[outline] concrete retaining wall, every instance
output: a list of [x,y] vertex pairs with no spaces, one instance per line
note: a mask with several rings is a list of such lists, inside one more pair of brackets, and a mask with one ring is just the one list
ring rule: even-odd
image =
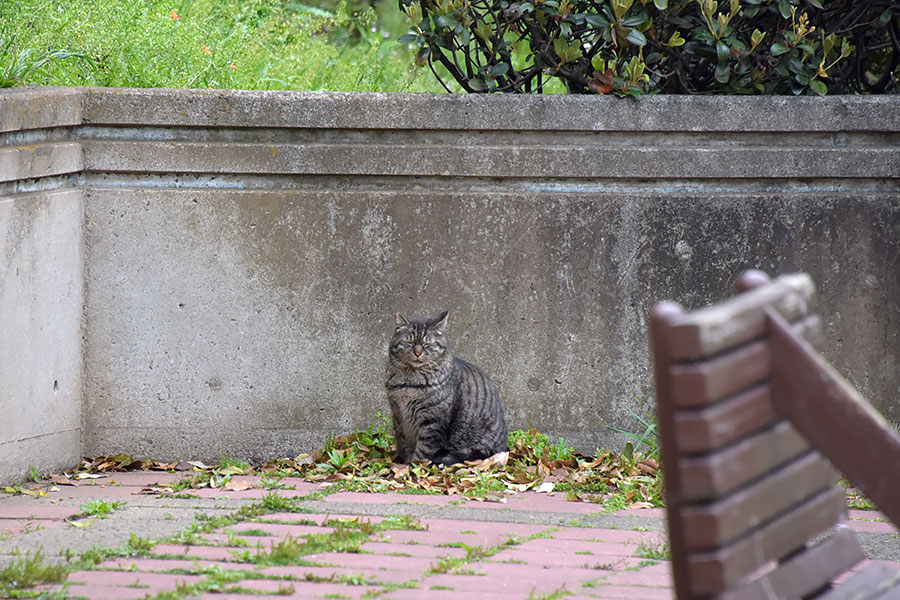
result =
[[692,308],[727,295],[737,274],[750,267],[776,272],[809,270],[819,286],[819,308],[825,318],[828,358],[891,419],[900,420],[900,146],[899,100],[888,97],[781,98],[649,97],[638,103],[610,98],[288,93],[80,89],[80,118],[58,139],[80,149],[84,167],[74,185],[84,196],[84,452],[90,454],[123,451],[156,457],[213,459],[224,453],[258,460],[320,446],[326,433],[366,425],[387,407],[381,380],[394,311],[417,316],[450,309],[450,335],[459,354],[483,366],[498,383],[511,427],[536,426],[585,450],[620,443],[600,423],[635,429],[636,396],[652,400],[645,318],[651,304],[669,297]]
[[70,179],[83,171],[80,144],[68,140],[68,131],[60,128],[80,122],[80,95],[74,90],[35,91],[17,90],[0,93],[0,410],[0,483],[23,479],[31,466],[41,472],[70,468],[78,462],[82,445],[82,317],[83,291],[82,190]]

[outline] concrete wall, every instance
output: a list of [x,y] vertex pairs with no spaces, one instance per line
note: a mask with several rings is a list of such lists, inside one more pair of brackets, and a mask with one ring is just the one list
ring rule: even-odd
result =
[[40,91],[17,90],[0,94],[0,410],[0,483],[23,479],[31,466],[42,472],[73,467],[79,460],[82,441],[82,318],[83,290],[82,193],[69,178],[82,170],[80,145],[67,140],[65,126],[80,122],[80,96],[72,90]]
[[585,450],[620,444],[600,423],[635,429],[636,396],[652,400],[645,318],[651,304],[673,298],[691,308],[726,296],[741,270],[809,271],[817,282],[827,338],[826,355],[890,418],[900,421],[900,111],[895,97],[774,98],[650,97],[638,103],[611,98],[287,93],[86,89],[81,92],[81,122],[66,134],[84,153],[79,188],[84,194],[84,452],[90,454],[124,451],[161,458],[215,458],[224,453],[258,460],[320,446],[326,433],[366,425],[387,408],[382,385],[387,342],[396,310],[415,317],[450,309],[450,335],[459,354],[483,366],[498,383],[511,427],[536,426]]

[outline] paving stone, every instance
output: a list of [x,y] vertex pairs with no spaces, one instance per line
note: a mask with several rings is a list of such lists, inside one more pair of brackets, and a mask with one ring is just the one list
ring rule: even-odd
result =
[[[269,594],[255,594],[251,595],[236,593],[229,593],[209,592],[201,594],[196,597],[202,600],[283,600],[287,598],[293,598],[297,596],[278,594],[271,595]],[[310,598],[315,596],[306,596]],[[192,596],[191,599],[196,598]]]
[[291,587],[294,582],[282,580],[262,579],[245,579],[228,584],[230,588],[232,586],[256,591],[277,593],[280,590],[285,590]]
[[211,546],[193,545],[189,546],[172,544],[157,544],[152,550],[152,554],[157,555],[171,555],[175,556],[217,561],[238,561],[234,554],[247,551],[252,555],[256,553],[255,547],[245,548],[231,548]]
[[[72,599],[77,598],[85,598],[89,600],[122,600],[145,599],[150,591],[145,588],[135,588],[108,586],[91,585],[70,585],[67,590],[68,598]],[[58,586],[53,592],[63,588]]]
[[383,555],[389,555],[393,554],[402,555],[407,555],[411,557],[428,558],[457,557],[466,557],[466,552],[464,548],[452,547],[441,547],[432,545],[420,544],[408,544],[381,542],[367,542],[361,546],[362,551]]
[[635,544],[652,542],[657,544],[665,539],[665,533],[657,531],[642,531],[593,528],[570,527],[554,531],[546,537],[561,540],[582,540],[599,541],[613,543],[622,543]]
[[899,529],[889,522],[883,522],[858,520],[852,522],[852,530],[859,532],[863,532],[885,534],[897,534]]
[[228,528],[224,528],[221,533],[198,534],[198,538],[214,544],[223,546],[242,547],[243,542],[249,543],[251,547],[255,547],[258,543],[264,547],[268,547],[273,544],[282,542],[289,535],[294,538],[302,538],[309,535],[326,534],[333,532],[333,528],[317,526],[303,525],[282,525],[280,532],[269,536],[244,535],[240,532],[255,529],[264,529],[261,527],[236,530],[230,537],[227,532]]
[[163,591],[173,590],[179,585],[189,585],[199,582],[203,577],[196,575],[191,575],[121,571],[77,571],[70,574],[68,578],[69,582],[77,582],[93,586],[136,587],[140,586],[145,594],[153,594]]
[[276,566],[268,567],[260,571],[261,574],[282,577],[290,577],[302,580],[310,578],[320,579],[318,580],[344,577],[351,578],[356,578],[361,576],[366,584],[394,584],[406,582],[412,578],[406,573],[398,571],[392,571],[362,568],[356,568],[346,569],[338,567],[312,566]]
[[481,591],[450,590],[431,587],[423,587],[417,588],[406,588],[394,590],[379,597],[379,600],[514,600],[521,600],[517,597],[503,592],[496,593]]
[[598,598],[605,600],[675,600],[675,595],[671,589],[663,588],[653,588],[615,585],[603,585],[595,587],[583,588],[574,595],[565,597],[565,600],[595,600]]
[[336,553],[332,552],[309,555],[304,558],[317,563],[323,563],[350,569],[361,568],[383,570],[391,570],[404,571],[410,573],[406,580],[419,576],[435,563],[437,559],[390,556],[375,554],[345,553]]
[[253,571],[257,569],[257,565],[244,563],[203,560],[170,559],[148,558],[131,558],[123,557],[104,561],[98,565],[98,569],[150,572],[158,571],[185,570],[213,567],[217,567],[226,570],[242,570]]
[[127,501],[133,499],[137,496],[143,496],[140,492],[142,487],[110,485],[99,485],[93,484],[81,486],[61,488],[59,492],[48,492],[47,499],[57,501],[65,499],[74,500],[81,502],[92,499],[110,499]]
[[282,583],[294,586],[294,594],[286,595],[254,595],[211,593],[201,594],[199,598],[210,600],[257,600],[274,599],[282,600],[290,598],[316,599],[330,597],[340,597],[358,600],[367,592],[380,590],[380,586],[357,586],[323,582],[290,581]]
[[424,530],[393,530],[386,533],[392,543],[403,543],[414,542],[426,544],[434,543],[436,536],[440,538],[441,543],[461,543],[478,546],[495,546],[506,541],[512,536],[516,536],[522,539],[534,534],[548,531],[551,527],[544,525],[518,524],[477,521],[466,521],[443,519],[421,519],[420,524],[428,528]]
[[[334,532],[333,528],[319,525],[295,524],[263,523],[255,522],[243,522],[217,530],[226,533],[230,530],[235,534],[243,537],[249,541],[256,537],[263,538],[270,537],[283,538],[289,535],[295,537],[314,534],[329,533]],[[246,535],[245,531],[266,531],[272,535],[269,536],[262,536]]]
[[370,523],[374,524],[382,522],[386,518],[380,516],[358,515],[323,513],[309,513],[279,512],[266,515],[245,523],[255,523],[271,521],[284,521],[286,522],[297,521],[301,522],[308,521],[314,522],[320,525],[326,522],[334,520],[342,520],[354,522]]
[[661,562],[656,564],[646,566],[637,571],[630,571],[614,574],[605,580],[606,583],[618,585],[627,585],[647,587],[656,587],[669,588],[672,584],[672,576],[669,562]]
[[0,518],[0,533],[13,534],[22,534],[61,526],[65,524],[65,521],[60,519],[56,520],[44,519],[4,519]]
[[514,547],[502,551],[490,558],[492,562],[508,562],[512,563],[521,562],[538,567],[563,567],[593,569],[602,572],[621,571],[629,567],[637,567],[644,559],[619,552],[615,554],[599,554],[595,553],[590,555],[561,552],[550,552],[542,550],[529,551],[518,547]]
[[448,586],[463,592],[507,593],[512,597],[524,598],[533,595],[549,594],[565,587],[570,590],[579,588],[582,581],[590,581],[598,578],[595,570],[559,567],[537,568],[531,565],[507,564],[478,562],[465,565],[464,569],[476,574],[441,574],[428,577],[423,580],[419,587]]
[[852,521],[856,520],[873,521],[888,521],[885,515],[879,511],[875,510],[864,510],[854,509],[848,511],[848,519]]
[[519,510],[525,510],[531,512],[553,512],[587,514],[598,514],[603,513],[603,506],[596,503],[567,501],[565,494],[559,493],[546,494],[530,491],[507,497],[506,503],[483,503],[484,508]]
[[633,555],[637,548],[636,544],[602,542],[596,541],[542,538],[537,538],[524,543],[517,547],[523,550],[534,551],[559,552],[573,554],[589,552],[600,555]]
[[646,518],[666,518],[665,509],[661,508],[642,508],[638,509],[629,509],[609,512],[610,515],[632,516]]
[[437,495],[429,495],[423,494],[419,495],[392,493],[375,494],[362,492],[339,492],[325,497],[324,500],[328,502],[343,502],[373,504],[404,504],[435,505],[444,506],[455,500],[456,501],[463,499],[457,496]]
[[67,519],[80,512],[80,507],[47,505],[34,503],[34,505],[20,506],[6,506],[0,505],[0,519],[16,519],[20,520],[43,519],[51,520],[54,519]]
[[541,595],[556,591],[533,578],[511,577],[499,579],[481,575],[457,574],[439,574],[430,576],[420,581],[419,588],[431,591],[436,587],[450,588],[454,593],[468,594],[501,595],[505,598],[526,598],[533,595]]

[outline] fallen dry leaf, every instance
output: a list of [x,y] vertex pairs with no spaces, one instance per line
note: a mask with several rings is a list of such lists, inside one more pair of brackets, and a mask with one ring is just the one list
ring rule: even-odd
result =
[[224,490],[237,492],[244,491],[253,487],[251,483],[247,481],[235,481],[233,480],[226,483],[223,488]]
[[207,465],[199,461],[187,461],[187,464],[192,465],[195,469],[204,470],[210,470],[216,468],[213,466]]
[[539,485],[535,491],[539,493],[548,493],[552,492],[555,488],[555,484],[551,482],[544,482]]

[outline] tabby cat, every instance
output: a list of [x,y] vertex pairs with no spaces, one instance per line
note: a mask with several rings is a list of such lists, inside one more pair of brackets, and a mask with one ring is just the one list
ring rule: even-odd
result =
[[452,355],[444,333],[448,318],[446,311],[434,319],[408,320],[400,314],[396,314],[396,329],[390,343],[386,385],[398,451],[397,462],[405,462],[423,459],[444,465],[484,458],[507,449],[507,428],[500,399],[492,381],[477,367]]

